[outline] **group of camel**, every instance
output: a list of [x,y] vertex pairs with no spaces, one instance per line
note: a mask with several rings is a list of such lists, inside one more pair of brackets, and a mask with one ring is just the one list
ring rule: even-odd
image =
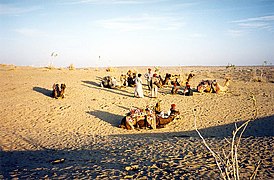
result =
[[147,107],[144,109],[134,108],[136,109],[131,109],[122,120],[119,126],[121,128],[129,130],[138,129],[150,129],[163,128],[169,123],[173,121],[180,113],[175,107],[175,104],[172,104],[171,107],[170,111],[166,114],[160,109],[160,102],[157,102],[155,107]]
[[[158,80],[157,86],[160,88],[165,87],[169,85],[172,85],[171,94],[178,94],[180,88],[184,86],[182,93],[183,95],[192,96],[194,91],[202,93],[204,92],[211,93],[217,93],[226,92],[228,89],[229,83],[229,79],[226,79],[224,86],[220,85],[220,83],[215,80],[203,80],[198,84],[197,89],[192,89],[191,90],[189,81],[195,76],[193,73],[189,73],[186,77],[180,75],[174,74],[166,73],[164,78],[160,75],[157,76]],[[115,77],[109,76],[104,76],[100,83],[101,87],[110,88],[120,88],[129,86],[133,88],[135,84],[134,80],[136,77],[136,71],[130,70],[125,74],[121,74],[119,82]]]
[[[167,124],[172,121],[180,114],[178,110],[171,108],[168,115],[164,114],[160,109],[160,103],[158,102],[154,108],[148,107],[144,109],[133,109],[123,118],[119,127],[126,129],[151,128],[151,129],[162,128]],[[159,88],[169,85],[173,85],[172,86],[171,94],[177,94],[179,89],[185,81],[185,87],[183,91],[183,95],[192,95],[194,90],[190,88],[189,81],[195,76],[191,72],[184,81],[179,75],[174,75],[167,73],[163,79],[160,74],[157,76],[159,80]],[[119,88],[129,86],[134,87],[134,80],[136,76],[136,72],[129,70],[126,75],[121,74],[119,83],[115,77],[110,76],[106,76],[102,78],[100,85],[106,88]],[[216,93],[227,92],[230,80],[226,79],[223,87],[215,80],[202,80],[194,91],[202,93]],[[60,98],[64,98],[64,93],[66,88],[66,84],[53,84],[52,97],[57,99]]]

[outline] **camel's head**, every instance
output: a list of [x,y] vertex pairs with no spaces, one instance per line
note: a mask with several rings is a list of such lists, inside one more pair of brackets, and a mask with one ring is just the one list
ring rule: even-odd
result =
[[231,80],[228,78],[226,78],[225,85],[223,86],[229,86]]
[[193,78],[195,75],[192,73],[190,73],[187,78],[187,82],[189,82],[191,78]]
[[61,90],[63,90],[64,91],[66,87],[66,85],[65,84],[61,84]]
[[218,86],[219,86],[216,80],[213,80],[212,84],[211,85],[212,90],[213,88],[213,92],[217,92],[218,90]]

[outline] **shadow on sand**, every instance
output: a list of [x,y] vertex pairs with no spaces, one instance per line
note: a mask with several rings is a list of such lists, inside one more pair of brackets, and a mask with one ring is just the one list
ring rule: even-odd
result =
[[99,89],[104,91],[113,93],[124,96],[130,97],[134,97],[133,95],[133,91],[132,89],[132,93],[130,93],[127,91],[120,89],[116,88],[114,89],[104,88],[100,86],[101,85],[97,83],[92,81],[81,81],[86,84],[83,85],[91,88]]
[[118,127],[118,126],[120,123],[123,117],[123,116],[110,113],[105,111],[96,110],[94,111],[89,111],[85,112],[100,119],[106,122],[111,124],[113,126]]
[[[137,162],[141,170],[151,173],[144,167],[148,167],[155,163],[152,156],[148,156],[147,154],[137,155],[135,151],[141,148],[145,152],[149,142],[142,138],[149,138],[153,142],[158,142],[159,148],[165,149],[166,143],[161,147],[161,141],[170,141],[170,149],[173,149],[173,145],[182,141],[182,145],[195,142],[199,141],[200,139],[195,131],[185,131],[187,132],[164,133],[125,134],[107,136],[105,140],[114,138],[111,142],[102,140],[97,142],[93,139],[85,139],[90,143],[88,145],[75,149],[49,149],[42,146],[33,139],[23,138],[28,143],[41,150],[11,151],[3,151],[1,146],[0,155],[0,179],[61,179],[102,179],[116,177],[117,180],[125,177],[125,175],[131,175],[135,177],[136,171],[125,171],[125,167]],[[274,115],[265,117],[250,122],[243,136],[248,137],[259,138],[259,141],[256,140],[255,148],[260,146],[260,142],[264,142],[266,137],[274,137]],[[235,124],[228,124],[219,126],[200,129],[200,131],[205,138],[216,137],[214,141],[218,147],[222,137],[231,137],[231,133],[235,128]],[[95,116],[115,126],[120,122],[122,116],[100,111],[89,111],[88,114]],[[265,175],[263,179],[268,179],[272,175],[267,176],[264,172],[272,173],[271,166],[260,165],[259,171],[263,170],[262,176]],[[197,166],[194,166],[188,170],[191,175],[197,173]],[[263,150],[259,152],[269,159],[273,156]],[[158,153],[160,157],[167,155],[161,154],[162,150],[151,150],[151,153]],[[207,166],[203,162],[208,162],[208,158],[204,157],[200,159],[202,166]],[[179,152],[172,150],[168,157],[171,156],[177,157]],[[194,147],[185,151],[193,151],[193,148],[197,149],[194,151],[203,151],[204,148]],[[185,173],[184,169],[179,169],[179,175],[181,176]],[[189,161],[185,161],[182,166],[187,167]],[[266,148],[271,150],[272,146],[270,142]],[[182,146],[180,152],[185,150],[186,147]],[[210,169],[211,173],[220,174]],[[238,127],[245,121],[237,123]],[[155,148],[152,143],[149,147]],[[194,139],[188,137],[198,137]],[[205,175],[206,179],[211,179]],[[268,142],[271,139],[266,139]],[[181,156],[184,157],[183,153]],[[137,143],[133,140],[135,139]]]
[[[243,137],[273,137],[274,135],[274,115],[270,116],[269,116],[256,119],[257,120],[250,121],[246,129],[243,134]],[[232,124],[228,124],[217,126],[200,129],[199,130],[203,137],[207,138],[211,138],[215,137],[220,138],[231,137],[232,133],[235,129],[235,123],[230,123]],[[112,135],[115,136],[119,136],[140,137],[153,136],[158,137],[156,136],[162,135],[170,137],[199,137],[195,129],[191,131],[174,132],[164,133],[153,133],[155,134],[149,133],[136,134],[132,134]],[[239,127],[243,124],[247,121],[239,121],[241,122],[237,122],[237,127]]]
[[37,92],[41,93],[46,96],[51,97],[52,97],[52,90],[44,89],[46,88],[37,87],[33,87],[33,90]]

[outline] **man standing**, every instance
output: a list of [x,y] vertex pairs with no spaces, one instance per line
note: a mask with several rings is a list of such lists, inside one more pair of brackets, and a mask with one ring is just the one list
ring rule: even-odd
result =
[[157,77],[157,74],[153,74],[153,76],[151,80],[151,97],[153,98],[157,98],[158,93],[158,89],[159,81]]
[[148,89],[151,90],[151,80],[153,75],[151,71],[151,68],[148,68],[148,71],[144,76],[147,81]]
[[144,97],[143,92],[142,85],[141,74],[137,74],[139,75],[135,78],[135,84],[136,86],[135,87],[134,96],[139,98],[143,98]]

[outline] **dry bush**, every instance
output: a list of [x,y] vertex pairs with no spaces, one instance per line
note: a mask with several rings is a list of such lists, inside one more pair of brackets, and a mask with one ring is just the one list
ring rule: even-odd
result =
[[154,72],[159,72],[160,71],[160,67],[155,66],[154,68]]
[[69,70],[75,70],[75,66],[72,64],[71,63],[68,67]]
[[108,67],[107,69],[106,67],[106,72],[114,72],[114,69],[110,67]]
[[50,65],[46,67],[47,69],[51,70],[56,69],[53,65]]
[[[230,144],[231,148],[229,152],[225,152],[225,150],[223,150],[222,154],[218,153],[217,153],[211,149],[197,128],[196,119],[196,109],[193,110],[194,119],[194,123],[195,129],[201,139],[206,147],[213,156],[220,172],[221,176],[224,180],[231,180],[229,179],[239,180],[240,178],[239,168],[238,155],[238,151],[240,144],[241,138],[250,120],[249,120],[244,123],[239,127],[238,128],[236,122],[235,125],[235,129],[232,133],[232,139],[230,143],[227,139],[229,146]],[[255,98],[252,94],[251,99],[253,100],[253,104],[255,108],[255,113],[253,119],[254,121],[257,117],[257,112],[258,112]],[[253,172],[253,173],[249,179],[255,179],[259,167],[261,163],[259,160],[258,164]]]
[[12,64],[10,65],[8,65],[10,71],[17,69],[16,68],[16,66]]
[[254,71],[253,72],[251,76],[250,81],[255,82],[267,82],[267,80],[263,72],[263,70],[257,69]]

